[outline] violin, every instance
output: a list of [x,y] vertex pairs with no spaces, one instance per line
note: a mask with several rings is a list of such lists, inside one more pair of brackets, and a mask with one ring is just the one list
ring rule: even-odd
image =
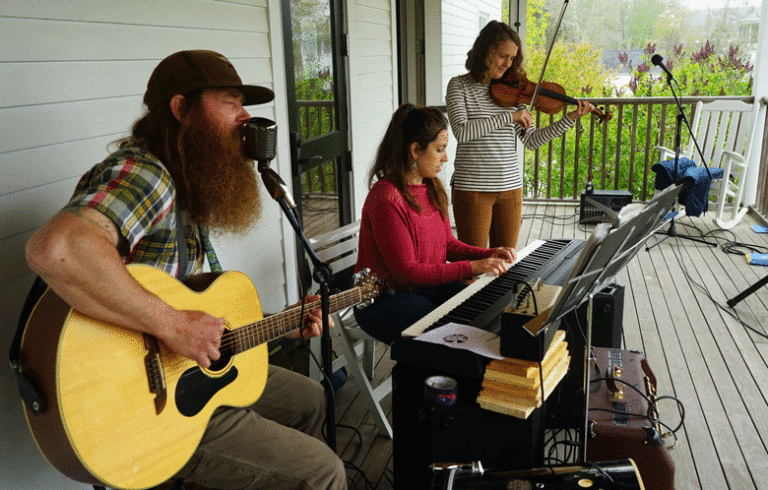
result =
[[[530,104],[535,94],[534,107],[545,114],[553,114],[561,112],[566,103],[578,105],[578,100],[566,95],[565,89],[557,83],[541,81],[536,94],[536,85],[524,76],[520,78],[509,69],[501,78],[490,82],[490,94],[495,103],[503,107],[511,107],[523,104]],[[604,112],[596,107],[591,112],[603,122],[609,121],[612,117],[611,112]]]

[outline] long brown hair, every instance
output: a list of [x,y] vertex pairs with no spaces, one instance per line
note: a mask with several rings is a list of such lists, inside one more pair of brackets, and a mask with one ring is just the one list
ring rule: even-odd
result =
[[[406,102],[395,111],[383,139],[378,148],[374,164],[369,174],[369,188],[378,180],[385,179],[392,183],[401,193],[409,206],[421,214],[422,209],[410,191],[405,176],[410,170],[410,148],[412,143],[416,142],[419,150],[426,149],[431,142],[435,141],[441,132],[447,129],[447,122],[441,110],[435,107],[419,107]],[[446,192],[440,180],[436,177],[423,179],[427,189],[427,195],[431,204],[440,211],[443,218],[448,218],[448,201]]]
[[[181,144],[181,124],[174,116],[168,103],[149,106],[147,113],[134,123],[130,136],[118,142],[119,148],[134,145],[142,146],[159,159],[169,171],[174,182],[178,201],[186,211],[196,209],[191,201],[193,192],[192,185],[187,178],[188,174]],[[185,109],[190,110],[200,106],[202,98],[202,90],[185,96]],[[200,216],[192,216],[194,222],[200,222]]]
[[508,24],[498,21],[492,20],[481,30],[476,39],[471,50],[467,54],[467,58],[465,66],[474,80],[478,82],[483,81],[489,68],[488,62],[490,57],[501,44],[507,41],[511,41],[517,45],[518,51],[509,70],[523,77],[526,73],[522,66],[524,58],[522,50],[522,42],[517,32],[512,29]]

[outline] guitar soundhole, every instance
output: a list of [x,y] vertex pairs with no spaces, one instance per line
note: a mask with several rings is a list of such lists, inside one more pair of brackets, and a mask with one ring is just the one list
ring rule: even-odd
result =
[[189,369],[182,374],[177,385],[175,399],[177,408],[182,415],[189,416],[194,416],[199,413],[216,393],[231,383],[237,378],[238,372],[236,367],[232,366],[229,370],[218,376],[212,377],[208,373],[218,373],[227,369],[233,356],[234,344],[232,339],[233,335],[231,331],[226,331],[222,337],[220,352],[222,356],[216,361],[212,362],[211,366],[204,372],[198,365]]
[[230,361],[232,355],[225,356],[222,351],[220,358],[216,361],[212,362],[208,369],[213,372],[217,372],[222,370],[226,368]]
[[216,372],[223,370],[228,366],[233,354],[233,342],[232,338],[233,336],[232,331],[228,330],[222,336],[220,348],[220,358],[216,361],[212,361],[209,371]]

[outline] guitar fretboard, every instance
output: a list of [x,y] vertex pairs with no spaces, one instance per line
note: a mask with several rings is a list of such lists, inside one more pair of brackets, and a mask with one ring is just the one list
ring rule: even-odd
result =
[[[311,310],[321,308],[321,300],[307,303],[303,306],[297,306],[247,325],[228,331],[223,335],[221,349],[222,355],[234,355],[281,337],[298,329],[305,324]],[[364,301],[363,288],[358,287],[329,297],[329,313],[331,314],[363,302]]]

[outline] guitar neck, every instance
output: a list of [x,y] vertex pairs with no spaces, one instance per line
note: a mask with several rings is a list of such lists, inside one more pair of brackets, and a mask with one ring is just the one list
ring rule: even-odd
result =
[[[306,321],[311,310],[321,308],[321,300],[306,303],[303,307],[297,306],[247,325],[226,332],[222,340],[222,351],[228,350],[232,354],[237,354],[281,337],[300,328]],[[329,301],[329,315],[363,302],[363,295],[360,287],[330,296]]]

